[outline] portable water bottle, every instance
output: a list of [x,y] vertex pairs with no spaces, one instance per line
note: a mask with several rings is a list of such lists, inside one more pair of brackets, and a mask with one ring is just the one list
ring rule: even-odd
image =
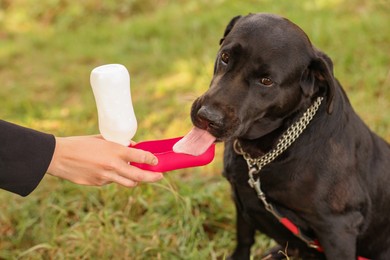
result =
[[100,132],[104,139],[121,144],[125,146],[129,146],[131,141],[135,134],[137,129],[137,123],[132,103],[130,88],[130,76],[127,70],[123,65],[117,64],[107,64],[94,68],[91,73],[90,77],[90,81],[93,91],[97,107],[99,127]]
[[183,138],[181,137],[159,140],[145,141],[135,144],[131,144],[131,140],[135,135],[137,128],[137,123],[132,104],[130,89],[130,76],[127,70],[123,65],[117,64],[107,64],[93,69],[90,76],[90,81],[94,94],[97,107],[100,132],[105,139],[114,142],[133,148],[151,152],[158,158],[158,165],[153,165],[131,162],[131,165],[146,170],[160,172],[170,171],[184,168],[201,166],[209,163],[213,160],[215,153],[215,144],[211,145],[203,154],[196,156],[188,154],[173,152],[173,145]]

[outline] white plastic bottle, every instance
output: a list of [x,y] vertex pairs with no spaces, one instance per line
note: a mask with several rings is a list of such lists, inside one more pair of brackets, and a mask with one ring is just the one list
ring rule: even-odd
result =
[[130,90],[130,76],[125,66],[118,64],[108,64],[97,67],[91,71],[90,81],[93,91],[97,107],[98,114],[99,128],[101,135],[107,140],[121,144],[128,147],[137,129],[137,123],[133,108]]

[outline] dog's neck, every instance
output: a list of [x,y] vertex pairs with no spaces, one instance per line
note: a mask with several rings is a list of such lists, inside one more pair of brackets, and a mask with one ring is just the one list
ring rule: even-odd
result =
[[249,154],[253,157],[258,157],[262,156],[271,150],[276,145],[277,141],[283,133],[287,128],[288,127],[280,127],[268,134],[259,138],[251,140],[247,139],[237,138],[239,141],[244,151]]
[[[277,146],[283,136],[285,135],[286,131],[292,131],[291,126],[296,122],[300,120],[305,119],[303,122],[307,122],[307,118],[304,118],[307,113],[313,108],[314,104],[311,104],[310,106],[302,111],[296,112],[291,115],[284,120],[282,125],[276,129],[269,133],[259,138],[250,140],[241,138],[237,138],[243,150],[253,158],[260,157],[269,152]],[[314,112],[316,115],[318,107],[317,107]],[[321,102],[320,99],[318,106],[320,106]],[[319,101],[315,101],[316,104]]]

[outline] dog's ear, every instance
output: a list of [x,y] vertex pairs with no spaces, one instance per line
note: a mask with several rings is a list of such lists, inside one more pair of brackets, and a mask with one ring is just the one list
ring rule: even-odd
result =
[[226,28],[222,39],[220,39],[220,45],[222,44],[225,38],[230,32],[236,23],[241,17],[240,14],[239,16],[235,16],[229,23]]
[[305,96],[311,96],[317,92],[321,94],[326,96],[327,106],[327,110],[328,114],[331,114],[333,110],[333,99],[335,91],[336,84],[337,84],[333,74],[333,64],[330,58],[325,54],[319,51],[316,51],[317,57],[313,58],[308,67],[306,68],[301,77],[301,88]]

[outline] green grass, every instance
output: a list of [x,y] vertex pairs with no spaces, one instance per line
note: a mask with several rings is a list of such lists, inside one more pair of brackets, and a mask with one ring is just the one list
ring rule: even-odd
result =
[[[43,0],[38,4],[31,0],[0,1],[0,118],[62,136],[98,133],[96,109],[89,81],[89,74],[94,67],[107,63],[122,63],[130,70],[132,96],[139,127],[135,140],[159,139],[183,135],[191,128],[189,110],[193,99],[206,90],[212,75],[214,58],[218,49],[218,43],[227,24],[234,15],[255,12],[273,12],[287,17],[305,30],[314,44],[328,54],[334,60],[336,77],[341,81],[358,113],[378,134],[390,141],[390,32],[389,1],[352,0],[252,1],[151,1],[125,1],[121,5],[108,1]],[[234,223],[235,219],[229,184],[220,176],[223,145],[218,145],[217,156],[213,163],[205,167],[169,172],[163,181],[130,189],[112,185],[101,188],[82,187],[47,176],[29,197],[24,198],[5,192],[0,192],[0,258],[9,259],[224,259],[234,248],[235,232]],[[257,257],[273,243],[260,235],[252,254]]]

